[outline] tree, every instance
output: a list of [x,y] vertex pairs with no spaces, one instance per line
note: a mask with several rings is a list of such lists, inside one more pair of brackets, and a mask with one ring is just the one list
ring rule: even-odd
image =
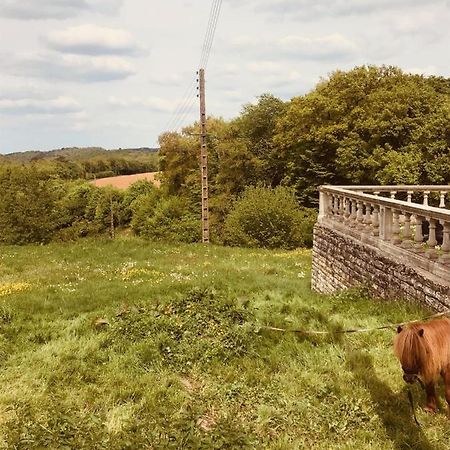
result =
[[28,168],[17,168],[0,169],[0,190],[2,194],[0,198],[0,242],[11,244],[44,243],[49,241],[56,226],[56,199],[50,180],[46,180],[40,173]]
[[325,183],[340,184],[417,183],[446,182],[450,181],[448,161],[450,154],[449,112],[450,98],[447,85],[441,80],[403,73],[400,69],[392,67],[358,67],[349,72],[336,71],[330,78],[319,83],[316,89],[304,96],[292,99],[286,114],[279,122],[275,143],[279,146],[281,157],[284,162],[284,183],[294,186],[302,202],[306,204],[315,204],[317,200],[317,186]]
[[279,186],[275,189],[259,186],[257,187],[248,187],[234,205],[232,210],[226,219],[224,229],[224,240],[225,244],[252,247],[277,248],[292,248],[312,244],[312,228],[316,220],[316,214],[312,212],[299,207],[293,191],[285,187]]

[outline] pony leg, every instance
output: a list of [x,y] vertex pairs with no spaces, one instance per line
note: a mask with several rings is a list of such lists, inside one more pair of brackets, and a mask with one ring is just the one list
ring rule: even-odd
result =
[[[426,397],[426,404],[424,408],[425,411],[433,413],[436,412],[437,406],[437,399],[436,395],[434,382],[430,382],[425,385]],[[449,393],[450,395],[450,391],[449,389]]]
[[446,371],[443,375],[443,377],[445,385],[445,396],[448,407],[448,412],[447,412],[449,419],[450,417],[450,371]]

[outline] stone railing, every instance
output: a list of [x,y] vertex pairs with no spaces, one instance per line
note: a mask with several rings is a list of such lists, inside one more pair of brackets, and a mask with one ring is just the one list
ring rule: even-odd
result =
[[321,186],[320,191],[319,223],[325,224],[333,229],[352,236],[364,242],[389,251],[389,253],[408,258],[414,265],[430,272],[446,280],[450,280],[450,209],[446,209],[446,201],[450,194],[450,186]]
[[426,206],[432,205],[430,206],[446,207],[446,199],[450,198],[450,186],[446,185],[404,185],[366,186],[363,185],[359,186],[334,186],[338,188],[342,188],[358,192],[372,194],[378,196],[388,197],[394,199],[404,200],[408,202],[420,203]]

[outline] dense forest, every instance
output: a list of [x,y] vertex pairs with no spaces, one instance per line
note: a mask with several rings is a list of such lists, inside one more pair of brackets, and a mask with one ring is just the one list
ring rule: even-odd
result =
[[[317,187],[322,184],[444,184],[450,183],[450,79],[407,74],[394,67],[362,66],[347,72],[337,71],[319,82],[313,90],[286,102],[269,94],[262,94],[256,103],[244,105],[239,116],[231,120],[213,117],[208,118],[208,137],[211,229],[213,242],[236,245],[290,248],[310,244],[318,197]],[[49,154],[33,153],[0,157],[0,242],[11,243],[44,242],[54,239],[75,239],[82,236],[108,232],[113,235],[116,227],[130,227],[137,234],[149,239],[194,242],[200,239],[199,123],[194,123],[177,132],[161,133],[159,155],[152,151],[122,150],[111,152],[100,149],[78,151],[58,150]],[[162,185],[160,190],[142,181],[125,191],[97,188],[81,180],[96,177],[156,170],[159,161]]]

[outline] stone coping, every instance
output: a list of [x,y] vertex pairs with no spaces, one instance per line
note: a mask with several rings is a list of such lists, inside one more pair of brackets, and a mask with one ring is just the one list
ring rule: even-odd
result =
[[366,194],[362,192],[356,192],[346,187],[328,186],[324,185],[319,188],[321,193],[332,194],[337,194],[351,199],[358,200],[371,204],[375,204],[392,209],[422,217],[431,217],[434,219],[438,219],[444,222],[450,222],[450,210],[442,208],[418,204],[390,198],[377,196],[370,194]]

